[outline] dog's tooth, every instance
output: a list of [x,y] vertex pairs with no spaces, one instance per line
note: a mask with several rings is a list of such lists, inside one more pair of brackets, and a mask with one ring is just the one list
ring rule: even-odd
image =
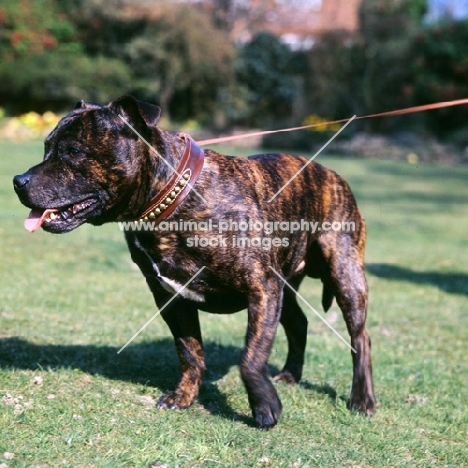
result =
[[50,212],[50,220],[54,220],[58,218],[58,215],[56,213],[52,212],[51,214]]

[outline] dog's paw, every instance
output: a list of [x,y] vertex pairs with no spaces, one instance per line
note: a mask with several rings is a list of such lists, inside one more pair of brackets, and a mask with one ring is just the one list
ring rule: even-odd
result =
[[157,409],[163,409],[178,410],[187,408],[192,405],[194,399],[190,399],[185,396],[180,394],[176,392],[169,392],[162,395],[159,399],[156,405]]
[[260,429],[264,430],[268,430],[274,427],[277,423],[282,410],[281,400],[277,399],[272,403],[265,403],[257,407],[252,409],[253,416],[255,420],[256,426]]
[[287,370],[284,370],[281,372],[272,379],[276,383],[284,383],[289,385],[293,385],[297,384],[299,380],[295,380],[297,379],[292,375],[292,373]]
[[368,397],[364,397],[359,399],[351,396],[349,404],[349,409],[370,416],[376,413],[377,409],[376,408],[376,403],[374,398]]

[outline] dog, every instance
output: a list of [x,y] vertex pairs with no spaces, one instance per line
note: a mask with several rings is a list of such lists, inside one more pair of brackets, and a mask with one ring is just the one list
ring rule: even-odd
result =
[[[343,314],[351,340],[353,368],[350,408],[371,415],[377,410],[373,388],[370,339],[365,327],[368,299],[364,262],[366,235],[365,223],[348,184],[332,170],[298,156],[283,154],[262,154],[246,158],[226,156],[212,150],[203,151],[187,135],[170,133],[158,127],[160,107],[123,96],[107,105],[80,101],[72,112],[61,120],[45,141],[45,155],[42,162],[13,179],[14,188],[21,202],[32,210],[24,226],[32,232],[40,228],[51,233],[67,233],[86,222],[96,226],[115,221],[126,226],[125,236],[132,258],[143,274],[165,321],[172,332],[182,369],[182,376],[175,390],[162,395],[157,404],[158,408],[180,409],[189,407],[197,397],[205,366],[198,312],[231,313],[247,309],[248,323],[240,371],[256,427],[266,430],[276,425],[283,405],[267,373],[267,362],[279,322],[284,327],[288,344],[286,364],[274,381],[294,384],[301,380],[307,334],[307,320],[297,301],[296,292],[305,276],[320,279],[323,284],[322,305],[326,312],[335,298]],[[346,231],[336,229],[338,223],[354,227]],[[174,229],[186,224],[192,229]]]

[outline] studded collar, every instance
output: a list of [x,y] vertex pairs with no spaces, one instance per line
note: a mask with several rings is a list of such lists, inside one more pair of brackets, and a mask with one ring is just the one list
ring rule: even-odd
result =
[[184,139],[186,144],[184,153],[179,165],[175,170],[174,174],[163,188],[150,202],[139,219],[140,222],[151,221],[159,222],[166,218],[179,206],[194,186],[203,167],[204,159],[204,151],[186,134],[179,134],[178,136]]

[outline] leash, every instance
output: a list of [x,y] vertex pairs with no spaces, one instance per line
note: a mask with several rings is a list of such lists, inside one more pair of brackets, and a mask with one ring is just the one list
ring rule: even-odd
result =
[[[351,118],[346,118],[327,122],[283,129],[264,131],[254,132],[211,139],[204,140],[197,142],[198,145],[203,146],[226,142],[249,137],[262,136],[272,134],[287,132],[297,131],[326,125],[330,125],[348,122]],[[417,106],[396,110],[362,116],[355,117],[354,120],[359,120],[394,116],[398,116],[415,113],[457,106],[468,104],[468,98],[455,100]]]

